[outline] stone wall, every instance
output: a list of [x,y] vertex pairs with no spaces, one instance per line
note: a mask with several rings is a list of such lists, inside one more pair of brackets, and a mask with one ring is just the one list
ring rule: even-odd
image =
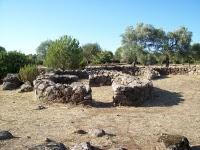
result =
[[137,76],[144,75],[145,71],[146,70],[150,68],[154,70],[159,72],[160,75],[168,75],[172,74],[175,75],[182,75],[186,74],[195,75],[200,75],[200,65],[193,65],[189,66],[187,65],[177,65],[171,66],[167,68],[168,67],[156,66],[148,66],[144,67],[142,66],[137,66],[135,67],[130,65],[122,66],[117,65],[113,65],[111,66],[89,66],[85,69],[88,71],[96,71],[100,70],[119,71],[123,73],[124,73]]
[[56,74],[55,76],[56,80],[54,80],[54,77],[50,76],[49,75],[50,78],[49,79],[47,75],[40,75],[34,82],[34,86],[36,98],[39,100],[54,102],[70,103],[77,104],[87,104],[91,103],[92,100],[91,89],[89,85],[84,85],[83,83],[77,82],[70,82],[72,81],[71,78],[72,75],[68,75],[69,79],[70,80],[67,80],[66,75],[64,80],[69,82],[67,83],[56,83],[56,81],[60,81],[59,77],[61,76],[61,79],[63,79],[63,75],[60,75]]
[[122,105],[123,106],[139,106],[146,100],[151,97],[151,94],[153,89],[153,85],[151,81],[146,79],[140,79],[140,78],[128,75],[122,75],[124,76],[119,76],[113,79],[112,86],[114,94],[113,97],[113,105],[116,106]]

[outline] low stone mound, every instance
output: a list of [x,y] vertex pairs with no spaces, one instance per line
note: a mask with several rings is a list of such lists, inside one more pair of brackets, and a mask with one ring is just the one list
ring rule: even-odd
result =
[[13,90],[19,88],[23,83],[24,82],[20,81],[19,76],[18,74],[7,74],[7,75],[3,80],[2,90]]
[[[54,81],[61,81],[59,80],[52,80],[52,78],[54,77],[50,76],[49,77],[45,75],[46,76],[39,76],[34,82],[34,86],[36,97],[37,99],[41,100],[54,102],[71,103],[77,104],[81,103],[86,104],[90,103],[92,100],[91,89],[89,85],[85,85],[82,83],[78,82],[74,82],[70,84],[65,84],[57,83]],[[73,80],[68,81],[70,80],[64,80],[67,81],[69,83]]]
[[123,106],[139,106],[147,99],[151,97],[151,94],[153,89],[153,85],[151,81],[146,79],[140,79],[137,77],[132,76],[128,75],[122,75],[124,76],[119,76],[113,79],[112,87],[114,92],[113,101],[113,105],[116,106],[122,105]]

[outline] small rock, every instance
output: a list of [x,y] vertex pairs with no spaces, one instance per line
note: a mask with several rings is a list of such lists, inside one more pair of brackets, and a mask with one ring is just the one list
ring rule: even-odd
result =
[[165,134],[166,133],[162,134],[161,135],[158,140],[158,142],[162,142],[166,149],[169,150],[191,150],[188,139],[186,137],[179,135],[175,135]]
[[112,149],[108,149],[111,150],[128,150],[124,148],[110,148]]
[[46,107],[42,105],[40,105],[35,109],[37,110],[41,110],[46,109]]
[[0,131],[0,140],[6,140],[14,138],[14,136],[8,131]]
[[84,142],[79,144],[78,144],[74,146],[71,150],[93,150],[92,147],[89,142]]
[[89,134],[94,137],[101,137],[105,135],[105,131],[101,129],[91,129],[90,131],[89,129]]
[[83,130],[82,131],[81,129],[76,131],[73,133],[82,134],[87,134],[87,132]]
[[45,142],[46,143],[41,144],[31,148],[28,149],[31,150],[69,150],[69,148],[65,147],[65,145],[61,143],[53,141],[53,140],[47,138]]

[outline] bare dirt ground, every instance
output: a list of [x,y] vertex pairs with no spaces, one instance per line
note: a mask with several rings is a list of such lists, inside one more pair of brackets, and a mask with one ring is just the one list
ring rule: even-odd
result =
[[[165,78],[153,81],[155,88],[152,99],[148,101],[141,107],[112,107],[112,90],[110,86],[92,88],[95,103],[92,107],[74,106],[67,104],[42,104],[48,107],[43,110],[34,110],[41,103],[35,100],[33,92],[25,93],[21,94],[16,91],[0,91],[0,130],[8,130],[19,138],[0,142],[0,149],[17,150],[22,150],[34,146],[43,142],[47,137],[63,143],[68,147],[72,147],[75,143],[79,143],[85,141],[90,141],[92,145],[97,146],[105,150],[112,147],[122,146],[130,150],[139,149],[150,150],[154,150],[158,138],[161,133],[178,134],[185,135],[189,140],[192,145],[196,145],[198,150],[200,143],[200,77],[182,76],[169,76]],[[87,131],[94,128],[100,128],[105,130],[109,135],[97,138],[84,135],[75,134],[74,131],[81,129]]]

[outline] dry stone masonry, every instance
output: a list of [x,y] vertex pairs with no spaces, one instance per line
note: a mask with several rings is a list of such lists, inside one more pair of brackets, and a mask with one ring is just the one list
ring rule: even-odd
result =
[[128,75],[123,75],[125,76],[120,76],[114,79],[112,85],[112,86],[114,93],[113,100],[113,104],[116,106],[122,105],[123,106],[139,106],[147,99],[151,97],[151,94],[153,89],[153,85],[151,81],[146,79],[140,79],[137,77],[132,76]]
[[78,79],[78,77],[74,75],[60,75],[56,74],[52,75],[46,74],[44,75],[40,75],[34,82],[34,86],[36,97],[36,98],[40,100],[44,100],[54,102],[70,103],[79,104],[87,104],[91,102],[92,101],[91,88],[88,86],[90,85],[84,85],[83,83],[77,82],[71,82],[73,81],[77,81]]

